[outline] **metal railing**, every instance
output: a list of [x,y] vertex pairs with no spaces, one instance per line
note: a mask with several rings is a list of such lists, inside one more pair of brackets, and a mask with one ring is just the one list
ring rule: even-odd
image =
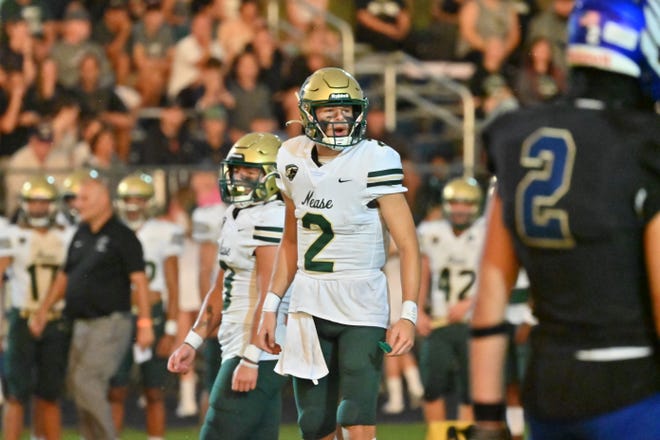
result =
[[[397,101],[406,101],[423,110],[427,116],[432,116],[461,132],[464,173],[465,177],[474,177],[476,170],[477,153],[475,145],[475,133],[476,129],[474,97],[468,88],[453,77],[472,74],[472,67],[463,63],[425,63],[403,52],[397,52],[389,54],[372,56],[360,61],[356,65],[356,76],[367,75],[382,76],[382,93],[387,129],[393,131],[397,126]],[[437,103],[427,95],[429,87],[418,87],[400,80],[400,78],[410,77],[430,81],[436,88],[433,93],[437,96],[447,92],[457,98],[460,104],[460,112],[451,111],[450,106]]]

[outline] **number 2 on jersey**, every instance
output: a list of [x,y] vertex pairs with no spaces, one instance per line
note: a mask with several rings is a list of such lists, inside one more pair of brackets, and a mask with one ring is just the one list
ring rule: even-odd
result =
[[307,229],[312,229],[312,226],[316,226],[321,233],[313,243],[308,248],[304,255],[304,266],[305,270],[319,272],[324,272],[329,273],[334,271],[334,262],[330,261],[316,260],[314,259],[334,237],[334,233],[331,224],[323,215],[310,213],[306,213],[302,218],[302,226]]
[[542,128],[526,139],[521,152],[520,165],[529,170],[518,185],[516,192],[516,224],[517,232],[522,241],[529,246],[560,249],[570,248],[574,246],[574,240],[569,227],[568,212],[555,206],[570,189],[576,150],[574,141],[570,132],[562,129]]

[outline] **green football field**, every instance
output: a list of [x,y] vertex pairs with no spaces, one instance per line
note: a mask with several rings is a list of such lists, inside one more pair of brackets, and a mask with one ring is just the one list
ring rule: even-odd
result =
[[[382,424],[378,425],[377,436],[378,440],[399,440],[404,438],[407,440],[423,440],[425,431],[424,423],[402,423],[400,424]],[[198,430],[195,428],[173,428],[167,431],[166,440],[194,440],[198,438]],[[283,425],[280,434],[280,440],[300,440],[300,435],[299,437],[296,425]],[[120,438],[123,440],[144,440],[146,436],[145,432],[135,430],[131,429],[127,429]],[[63,435],[62,440],[79,440],[79,436],[72,429],[67,429]],[[21,439],[29,440],[29,435],[25,434]]]

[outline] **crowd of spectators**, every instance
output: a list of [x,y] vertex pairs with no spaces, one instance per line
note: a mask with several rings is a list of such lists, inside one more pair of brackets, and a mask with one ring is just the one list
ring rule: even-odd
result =
[[[142,166],[194,165],[217,166],[231,143],[249,131],[269,131],[288,137],[302,133],[300,124],[286,124],[298,118],[296,92],[303,79],[318,68],[341,64],[341,37],[323,18],[334,2],[326,0],[289,0],[281,3],[280,14],[289,21],[288,31],[273,32],[264,14],[269,2],[261,0],[1,0],[2,39],[0,45],[0,165],[4,178],[4,214],[10,216],[16,207],[16,189],[25,172],[38,170],[56,174],[60,167],[71,169],[82,165],[118,169]],[[424,2],[357,0],[350,5],[356,43],[374,53],[402,50],[420,58],[473,62],[476,72],[468,84],[477,99],[479,116],[485,117],[502,103],[528,106],[557,97],[565,89],[563,54],[566,20],[573,0],[549,0],[539,4],[534,0],[436,0],[428,2],[430,23],[422,29],[415,26],[416,7]],[[413,145],[393,145],[400,151]],[[413,152],[408,157],[426,160]]]

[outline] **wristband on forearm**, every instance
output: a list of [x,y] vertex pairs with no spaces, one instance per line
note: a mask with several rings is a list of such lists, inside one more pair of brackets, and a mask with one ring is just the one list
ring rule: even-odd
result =
[[277,312],[279,305],[281,301],[281,297],[273,292],[269,291],[266,295],[262,309],[263,312]]
[[205,340],[199,335],[191,329],[186,336],[184,340],[184,343],[190,345],[193,349],[197,350],[202,344]]
[[401,315],[401,319],[406,319],[410,321],[416,326],[418,311],[416,302],[409,300],[407,300],[402,303]]
[[164,328],[164,333],[167,335],[172,336],[176,336],[178,331],[178,325],[177,321],[172,319],[168,319],[165,323]]
[[259,360],[262,350],[258,347],[253,344],[248,344],[244,350],[242,356],[242,358],[254,364],[258,364]]
[[504,402],[490,403],[473,402],[473,410],[475,421],[492,422],[506,422],[506,405]]
[[239,365],[241,365],[251,369],[258,369],[258,363],[253,363],[250,361],[246,359],[242,358],[239,363]]

